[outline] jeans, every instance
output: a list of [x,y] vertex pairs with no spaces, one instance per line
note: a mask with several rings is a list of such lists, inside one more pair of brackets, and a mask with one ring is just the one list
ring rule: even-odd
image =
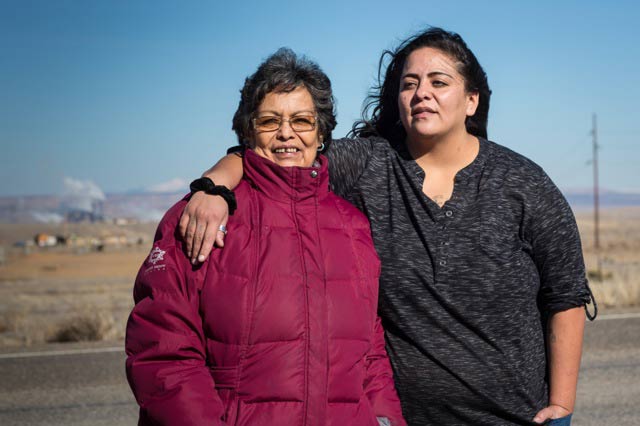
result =
[[550,420],[547,424],[549,426],[570,426],[572,414],[570,414],[566,416],[561,418],[555,419]]

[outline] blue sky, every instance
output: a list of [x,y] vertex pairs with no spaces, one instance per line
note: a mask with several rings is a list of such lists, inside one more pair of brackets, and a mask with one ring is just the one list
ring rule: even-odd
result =
[[631,1],[539,1],[535,2],[407,1],[393,5],[388,1],[258,2],[79,0],[0,0],[0,196],[61,193],[64,177],[93,181],[107,193],[149,188],[177,178],[188,181],[197,176],[236,142],[230,126],[244,79],[262,60],[282,45],[315,59],[332,79],[338,104],[338,127],[334,136],[344,136],[360,113],[363,100],[376,75],[381,50],[392,48],[402,39],[430,24],[461,33],[487,71],[493,92],[489,124],[489,138],[526,155],[542,166],[562,189],[587,188],[591,185],[591,116],[597,112],[601,150],[601,186],[614,190],[640,191],[640,144],[636,142],[640,92],[639,6]]

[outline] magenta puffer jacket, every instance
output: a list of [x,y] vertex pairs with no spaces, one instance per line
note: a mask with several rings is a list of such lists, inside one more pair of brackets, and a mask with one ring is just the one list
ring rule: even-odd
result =
[[140,407],[140,425],[375,426],[380,424],[405,425],[385,349],[384,334],[377,312],[379,261],[373,247],[368,221],[355,207],[329,191],[326,158],[320,157],[320,168],[283,168],[247,150],[244,161],[245,179],[235,190],[239,210],[229,219],[225,248],[215,251],[202,267],[192,267],[177,237],[177,223],[187,201],[183,200],[170,209],[158,227],[152,251],[140,269],[134,288],[135,307],[128,322],[126,341],[128,379]]

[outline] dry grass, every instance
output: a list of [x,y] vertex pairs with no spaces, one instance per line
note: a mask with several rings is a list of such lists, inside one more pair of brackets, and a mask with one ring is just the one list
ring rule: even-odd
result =
[[[87,336],[91,333],[80,331],[95,328],[97,334],[101,336],[99,340],[118,340],[124,337],[126,319],[133,305],[131,293],[133,277],[126,279],[116,279],[102,282],[88,281],[26,281],[14,282],[12,286],[7,286],[0,282],[0,330],[0,347],[5,346],[28,345],[51,341],[96,340]],[[79,337],[71,338],[74,334]]]
[[[594,220],[591,212],[578,212],[577,217],[583,243],[586,264],[592,278],[589,282],[600,307],[627,307],[640,306],[640,208],[636,207],[602,211],[600,222],[600,252],[595,251]],[[598,279],[597,270],[601,271],[602,279]]]
[[15,250],[9,253],[6,266],[0,268],[0,282],[11,281],[38,280],[48,281],[55,280],[90,280],[111,279],[115,277],[128,278],[135,275],[140,264],[147,254],[148,246],[140,248],[135,247],[106,252],[90,252],[77,254],[65,250],[49,249],[40,251],[36,249],[31,254],[24,254]]
[[62,250],[35,250],[30,255],[15,249],[7,251],[6,265],[0,267],[0,347],[32,345],[52,341],[123,340],[126,320],[133,305],[132,296],[132,286],[138,268],[148,253],[149,247],[133,247],[118,250],[80,254]]
[[[29,254],[5,246],[6,263],[0,266],[0,347],[29,345],[53,341],[120,340],[124,338],[126,320],[132,307],[132,285],[139,266],[148,252],[149,247],[134,247],[81,254],[62,250],[35,250]],[[604,309],[640,306],[640,207],[627,209],[605,210],[602,215],[600,263],[605,277],[602,281],[591,279],[591,286],[600,307]],[[578,212],[577,216],[582,238],[587,268],[592,273],[597,270],[598,258],[593,246],[593,219],[589,212]],[[17,225],[15,229],[8,225],[0,225],[0,241],[9,242],[37,232],[33,226]],[[85,225],[74,232],[96,235],[106,231],[100,225]],[[147,225],[149,238],[153,233],[154,226]]]
[[50,342],[71,342],[94,341],[110,340],[119,337],[114,316],[110,313],[97,311],[88,311],[81,315],[78,315],[61,323],[58,328],[48,340]]

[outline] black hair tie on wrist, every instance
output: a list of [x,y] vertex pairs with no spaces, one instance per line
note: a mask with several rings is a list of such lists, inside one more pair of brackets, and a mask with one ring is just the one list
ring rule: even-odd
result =
[[218,195],[222,197],[228,205],[229,215],[233,215],[233,214],[237,208],[237,204],[235,196],[233,192],[225,186],[221,185],[216,185],[209,177],[202,177],[193,181],[190,185],[191,194],[201,191],[211,195]]

